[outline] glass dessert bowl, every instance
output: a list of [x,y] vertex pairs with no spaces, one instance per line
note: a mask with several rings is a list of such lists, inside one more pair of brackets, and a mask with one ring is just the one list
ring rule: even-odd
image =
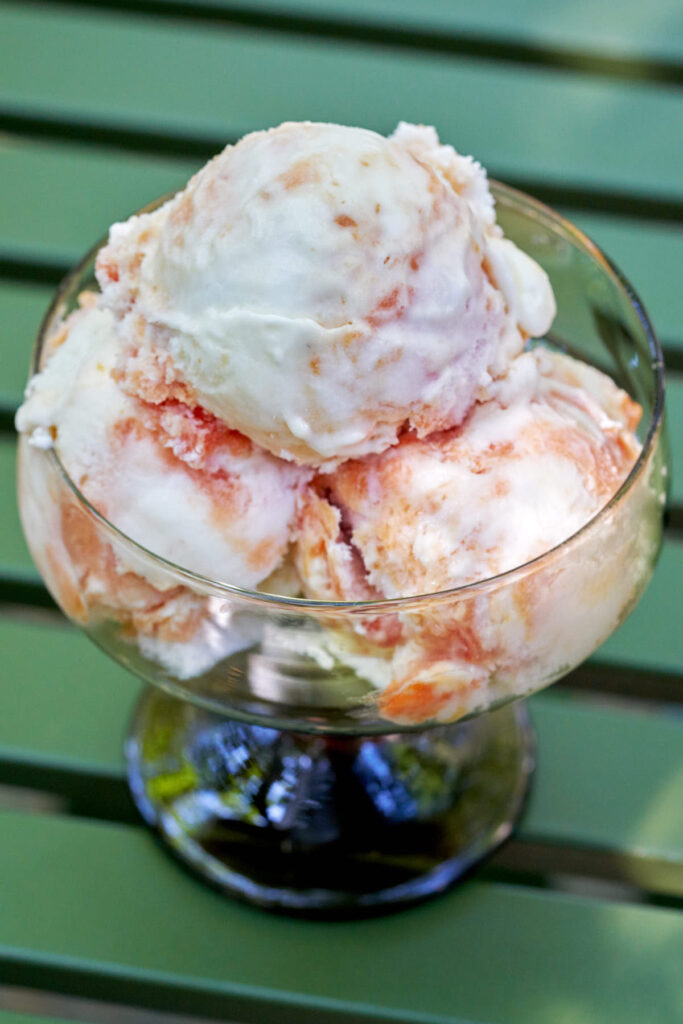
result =
[[[567,540],[521,567],[453,590],[389,600],[323,601],[295,597],[286,566],[253,592],[196,574],[143,548],[100,514],[73,483],[55,453],[20,441],[19,496],[23,526],[34,559],[59,605],[101,648],[149,684],[135,713],[126,749],[132,793],[140,811],[180,859],[221,889],[266,907],[302,914],[359,914],[405,904],[444,889],[508,837],[520,812],[533,768],[533,736],[522,698],[560,678],[588,657],[626,617],[650,579],[659,551],[666,480],[662,356],[649,321],[631,287],[592,243],[559,215],[510,188],[493,185],[499,220],[505,234],[547,271],[557,298],[558,312],[552,333],[542,343],[600,368],[642,406],[641,451],[626,480],[601,511]],[[33,372],[42,368],[46,345],[83,290],[95,290],[93,269],[97,246],[65,280],[42,326],[34,355]]]

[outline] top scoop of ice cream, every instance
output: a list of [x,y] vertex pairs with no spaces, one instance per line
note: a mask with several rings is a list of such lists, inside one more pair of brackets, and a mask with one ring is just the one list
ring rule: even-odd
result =
[[[146,369],[138,381],[147,395],[180,385],[201,405],[275,455],[311,465],[327,465],[388,448],[407,423],[420,437],[459,424],[476,397],[521,349],[526,337],[544,334],[555,315],[552,293],[544,272],[505,238],[497,226],[484,170],[472,160],[439,143],[434,130],[402,124],[389,139],[370,131],[306,122],[255,133],[222,152],[192,179],[185,190],[159,209],[114,226],[96,265],[104,302],[121,321],[121,337]],[[164,354],[164,372],[148,353]]]

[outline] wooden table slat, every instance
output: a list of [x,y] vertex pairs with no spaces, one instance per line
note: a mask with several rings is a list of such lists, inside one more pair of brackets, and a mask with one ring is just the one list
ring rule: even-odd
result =
[[666,380],[666,412],[667,428],[670,444],[671,504],[679,506],[683,503],[683,438],[680,433],[683,428],[683,375],[669,373]]
[[22,398],[29,367],[33,339],[54,291],[54,286],[32,284],[21,282],[0,280],[0,364],[2,368],[0,375],[0,410],[14,408]]
[[[557,51],[557,56],[568,50],[609,58],[648,61],[665,60],[675,62],[683,61],[683,20],[678,0],[655,0],[645,11],[640,0],[621,0],[618,17],[610,0],[597,0],[577,16],[576,8],[563,5],[548,5],[546,0],[523,0],[512,6],[504,0],[484,0],[476,4],[461,0],[444,3],[439,0],[425,0],[419,5],[410,0],[312,0],[203,0],[202,11],[225,12],[226,19],[235,13],[263,17],[265,25],[274,16],[284,19],[299,18],[327,24],[353,27],[360,37],[369,26],[380,26],[390,33],[397,28],[420,34],[441,35],[455,41],[472,38]],[[187,0],[147,0],[147,7],[157,5],[166,12],[173,8],[192,17],[197,9]]]
[[683,544],[678,540],[667,540],[664,546],[661,559],[647,591],[629,617],[599,649],[593,657],[602,663],[630,666],[637,668],[652,668],[680,675],[683,662],[683,632],[680,628],[680,588],[683,577]]
[[0,434],[0,523],[2,527],[0,531],[0,589],[3,577],[15,578],[19,576],[35,581],[39,578],[26,545],[21,528],[16,501],[16,445],[13,436]]
[[[138,18],[128,15],[59,7],[47,8],[0,4],[2,79],[0,106],[13,115],[28,114],[142,130],[205,141],[213,147],[224,138],[290,119],[328,120],[391,131],[399,119],[435,123],[444,139],[473,154],[499,176],[568,183],[611,193],[618,190],[683,201],[683,111],[676,91],[648,83],[633,83],[464,58],[456,60],[338,41],[316,40],[246,29]],[[634,125],[638,133],[638,146],[633,145]]]
[[671,224],[654,224],[642,220],[611,217],[563,208],[562,212],[588,234],[607,254],[627,277],[640,297],[653,321],[655,329],[661,341],[683,352],[683,326],[680,313],[680,294],[678,284],[678,268],[683,266],[683,230]]
[[498,1024],[547,1024],[548,1020],[618,1021],[622,1024],[672,1024],[683,1000],[683,917],[673,910],[592,900],[488,883],[469,883],[452,894],[403,914],[359,923],[316,923],[274,917],[217,896],[180,872],[143,831],[126,827],[7,812],[3,817],[0,872],[6,891],[0,925],[0,962],[7,980],[62,987],[78,971],[80,988],[95,985],[104,996],[135,996],[173,1009],[222,1010],[246,1021],[402,1020],[419,1022],[494,1021]]
[[[683,717],[594,707],[550,695],[536,698],[530,705],[538,733],[539,749],[538,772],[521,834],[522,838],[613,851],[632,858],[634,864],[653,859],[667,861],[681,869],[677,890],[683,896],[683,816],[679,813],[683,802]],[[639,882],[634,866],[633,882]]]
[[7,260],[59,264],[66,270],[106,233],[111,222],[128,216],[142,205],[169,191],[178,189],[198,167],[200,161],[183,161],[144,157],[72,146],[34,144],[15,138],[0,138],[0,182],[4,197],[0,213],[0,257]]

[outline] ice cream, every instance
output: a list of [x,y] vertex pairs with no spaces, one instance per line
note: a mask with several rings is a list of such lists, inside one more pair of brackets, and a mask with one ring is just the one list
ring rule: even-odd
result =
[[[461,422],[473,400],[522,348],[526,337],[543,335],[554,315],[553,296],[545,273],[503,236],[495,222],[493,204],[482,167],[438,142],[435,130],[403,124],[387,139],[371,131],[307,122],[256,133],[224,151],[198,173],[183,192],[157,210],[114,226],[96,264],[103,305],[116,313],[129,355],[135,352],[143,387],[159,391],[179,378],[199,404],[277,456],[310,465],[332,465],[350,457],[385,450],[407,422],[420,437]],[[169,383],[167,356],[176,370]]]
[[[195,573],[216,577],[247,588],[254,588],[281,565],[293,533],[297,493],[310,474],[302,468],[276,459],[202,409],[171,398],[157,404],[132,397],[120,384],[117,368],[121,351],[113,313],[98,306],[96,296],[85,294],[83,308],[73,313],[49,341],[52,352],[44,370],[31,380],[16,425],[40,449],[54,446],[68,475],[96,510],[128,537],[159,556]],[[35,556],[62,606],[77,620],[116,618],[133,635],[174,643],[199,640],[207,602],[187,587],[171,585],[147,563],[143,568],[105,543],[95,526],[67,494],[55,511],[58,519],[46,533],[35,526],[27,531]],[[179,651],[183,664],[205,664],[206,657],[188,659]]]
[[[297,550],[299,572],[309,596],[331,600],[368,600],[429,594],[499,575],[550,550],[584,525],[618,488],[640,450],[633,433],[641,410],[604,375],[569,358],[539,349],[516,357],[504,386],[496,387],[486,402],[476,404],[461,426],[423,438],[404,433],[399,444],[379,455],[345,462],[336,471],[316,476],[303,498]],[[322,552],[317,540],[326,537]]]
[[[388,139],[365,130],[306,123],[255,133],[217,156],[170,202],[114,226],[95,263],[101,294],[89,293],[44,341],[42,370],[31,381],[16,424],[24,436],[20,496],[25,533],[41,571],[66,613],[86,625],[111,623],[171,680],[198,677],[238,649],[255,649],[245,687],[282,693],[284,674],[271,671],[270,651],[283,652],[298,680],[303,659],[323,667],[348,666],[371,686],[381,714],[398,723],[451,719],[550,680],[607,636],[634,595],[645,555],[634,547],[625,566],[619,516],[609,521],[600,540],[600,583],[590,556],[562,573],[554,566],[521,577],[513,585],[350,615],[316,610],[318,630],[290,628],[296,605],[262,627],[256,614],[237,612],[219,584],[334,602],[398,600],[451,590],[513,570],[560,544],[587,523],[620,487],[638,455],[637,424],[641,409],[607,377],[587,365],[528,343],[548,331],[556,308],[548,278],[538,265],[501,234],[483,168],[440,143],[433,129],[402,124]],[[52,447],[78,490],[103,519],[97,520],[38,453]],[[563,629],[563,610],[578,600],[581,641]],[[235,681],[212,676],[214,691]]]
[[17,421],[20,430],[31,432],[34,444],[51,446],[53,430],[58,454],[74,482],[101,514],[139,544],[170,561],[201,574],[253,588],[279,565],[291,537],[297,490],[307,474],[296,467],[277,460],[203,410],[172,399],[156,405],[133,398],[117,384],[116,370],[119,348],[111,312],[93,306],[74,313],[65,326],[67,335],[41,374],[34,378]]
[[[296,563],[307,596],[326,600],[371,601],[432,594],[498,576],[547,552],[579,530],[614,495],[640,452],[634,433],[642,410],[604,374],[569,357],[538,348],[513,359],[505,379],[491,387],[487,400],[474,405],[460,426],[422,439],[409,432],[383,454],[348,461],[330,473],[318,474],[306,488],[301,504]],[[542,643],[544,650],[558,610],[547,573],[510,587],[502,602],[496,595],[432,605],[423,613],[370,615],[357,626],[358,641],[339,648],[339,657],[368,655],[370,645],[388,651],[375,650],[384,711],[394,720],[448,719],[489,703],[503,677],[510,687],[510,672],[523,677]],[[571,584],[587,608],[605,597],[594,588],[595,566],[578,565]],[[569,639],[556,638],[555,665],[563,665]],[[608,631],[599,609],[595,621],[606,637]]]

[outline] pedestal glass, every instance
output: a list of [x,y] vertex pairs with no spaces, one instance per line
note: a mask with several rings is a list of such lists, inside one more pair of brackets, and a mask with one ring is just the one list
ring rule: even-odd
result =
[[[533,767],[533,736],[522,697],[554,682],[592,653],[626,617],[649,580],[658,554],[666,480],[661,353],[642,305],[625,279],[589,240],[559,215],[514,190],[495,184],[498,218],[506,234],[548,271],[559,309],[551,335],[541,341],[601,368],[643,406],[642,451],[630,475],[606,507],[570,539],[522,567],[456,590],[389,601],[334,603],[249,591],[198,575],[142,548],[92,508],[55,455],[20,441],[19,505],[29,547],[50,591],[63,609],[102,649],[149,684],[135,712],[126,746],[131,791],[142,814],[179,858],[216,887],[269,908],[308,915],[358,915],[402,905],[443,890],[508,837],[520,812]],[[446,663],[396,701],[387,699],[378,682],[398,659],[409,674],[411,652],[428,650],[437,638],[470,640],[474,622],[489,644],[486,685],[475,696],[453,683]],[[97,246],[63,283],[40,330],[32,368],[41,367],[45,343],[84,289],[97,290],[92,272]]]

